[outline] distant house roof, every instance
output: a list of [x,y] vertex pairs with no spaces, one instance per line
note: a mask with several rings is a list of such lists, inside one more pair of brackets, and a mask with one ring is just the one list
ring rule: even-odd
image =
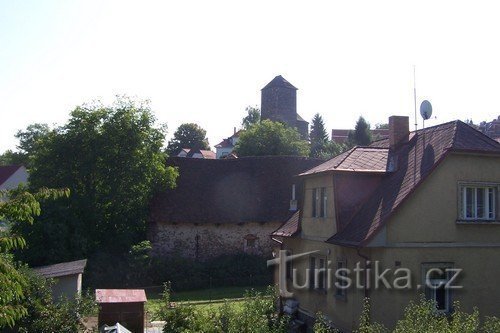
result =
[[223,223],[266,222],[284,222],[293,214],[289,211],[292,185],[297,182],[294,176],[321,163],[321,160],[289,156],[266,156],[264,157],[246,157],[210,160],[201,159],[171,158],[167,160],[168,165],[178,167],[180,175],[175,189],[162,191],[152,201],[150,221],[154,223]]
[[33,268],[33,271],[38,274],[47,278],[53,278],[58,277],[78,274],[82,274],[86,265],[87,259],[82,259],[84,260],[80,260],[69,262],[60,263],[46,266],[37,267]]
[[293,236],[297,232],[299,227],[299,223],[300,211],[296,211],[285,223],[272,233],[272,236],[285,237],[289,237]]
[[96,299],[97,303],[133,303],[146,302],[147,300],[146,295],[144,289],[96,289]]
[[0,185],[4,183],[18,170],[23,166],[19,165],[10,165],[8,166],[0,166]]
[[289,82],[280,75],[278,75],[263,88],[261,89],[263,90],[268,88],[279,87],[297,90],[297,88],[295,87]]
[[485,154],[500,154],[500,144],[468,125],[460,121],[453,121],[413,132],[409,134],[409,141],[394,151],[389,151],[389,140],[385,139],[374,142],[370,147],[359,147],[344,153],[302,174],[306,175],[323,172],[335,172],[339,166],[343,166],[352,154],[359,150],[356,161],[350,162],[349,166],[362,167],[357,172],[367,169],[382,170],[384,161],[394,160],[397,166],[393,171],[386,168],[387,173],[382,177],[381,182],[370,197],[350,219],[341,230],[330,238],[327,242],[348,246],[363,246],[375,235],[406,198],[417,188],[444,158],[450,152],[477,152]]
[[234,146],[231,139],[235,138],[239,138],[239,136],[245,131],[243,130],[239,130],[236,132],[231,136],[225,139],[218,144],[213,147],[218,148],[230,148],[234,147]]
[[[349,132],[354,130],[346,129],[332,129],[332,141],[333,141],[337,143],[343,143],[347,142],[348,138]],[[383,139],[387,138],[389,134],[389,130],[387,129],[372,129],[370,131],[373,139]]]

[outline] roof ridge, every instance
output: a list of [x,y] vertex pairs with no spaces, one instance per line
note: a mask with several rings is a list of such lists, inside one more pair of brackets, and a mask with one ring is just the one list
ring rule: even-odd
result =
[[[337,164],[334,167],[335,169],[340,165],[353,153],[356,148],[357,150],[357,146],[356,146],[352,148],[348,151],[347,152],[346,156]],[[341,155],[336,155],[339,156]]]

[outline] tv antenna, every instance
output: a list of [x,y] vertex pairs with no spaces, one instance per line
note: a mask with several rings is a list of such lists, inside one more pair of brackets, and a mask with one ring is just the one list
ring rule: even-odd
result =
[[432,107],[431,103],[427,100],[423,100],[420,106],[420,113],[423,119],[423,128],[425,128],[425,120],[428,120],[432,115]]
[[417,117],[417,106],[416,89],[416,67],[414,64],[413,68],[414,80],[414,110],[415,130],[416,132],[418,128]]

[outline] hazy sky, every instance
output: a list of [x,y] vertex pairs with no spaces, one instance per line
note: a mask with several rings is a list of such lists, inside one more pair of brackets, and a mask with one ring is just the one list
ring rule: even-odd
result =
[[432,102],[436,118],[425,123],[431,125],[455,119],[491,120],[500,114],[500,4],[480,1],[272,1],[88,1],[17,1],[0,0],[0,151],[15,147],[15,132],[34,122],[63,124],[74,106],[96,99],[110,102],[118,93],[150,99],[159,120],[168,124],[170,135],[182,122],[195,122],[206,129],[212,146],[231,134],[234,126],[239,126],[247,105],[260,105],[260,89],[275,76],[281,74],[298,88],[298,112],[308,121],[317,112],[323,115],[328,128],[350,128],[361,114],[372,124],[386,122],[389,115],[413,115],[413,64],[417,69],[417,103],[426,98]]

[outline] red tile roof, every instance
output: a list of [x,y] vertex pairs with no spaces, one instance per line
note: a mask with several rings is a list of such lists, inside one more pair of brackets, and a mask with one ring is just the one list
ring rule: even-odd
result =
[[276,230],[272,233],[272,236],[286,237],[290,237],[294,235],[298,230],[299,225],[299,221],[300,211],[296,211],[290,218],[288,221],[287,221]]
[[144,289],[96,289],[96,299],[97,303],[133,303],[146,302],[147,300],[146,295]]
[[7,181],[21,166],[19,165],[12,165],[8,166],[0,166],[0,185]]
[[83,260],[61,263],[45,266],[37,267],[33,268],[33,271],[38,274],[47,278],[51,278],[72,275],[78,274],[82,274],[86,265],[87,261],[88,260],[84,259]]
[[[351,218],[345,227],[330,238],[327,242],[348,246],[363,246],[374,236],[397,209],[444,158],[448,152],[477,152],[495,154],[500,154],[500,144],[461,121],[454,121],[410,133],[408,143],[401,146],[395,151],[389,151],[386,159],[394,162],[396,166],[394,172],[388,172],[383,178],[380,184],[371,196]],[[335,170],[335,166],[340,165],[352,154],[351,150],[323,164],[323,172]],[[362,168],[380,168],[382,162],[378,159],[363,158]],[[372,143],[371,148],[387,149],[389,145],[388,138]]]
[[212,151],[208,150],[200,150],[201,155],[206,159],[215,159],[216,157],[216,153]]

